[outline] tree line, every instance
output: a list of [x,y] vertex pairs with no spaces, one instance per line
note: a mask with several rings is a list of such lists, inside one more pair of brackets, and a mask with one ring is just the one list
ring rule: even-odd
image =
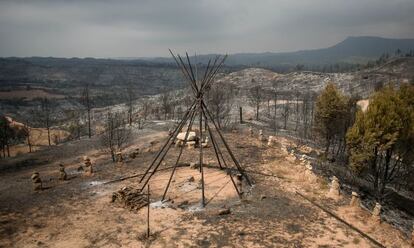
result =
[[414,159],[414,86],[407,84],[401,85],[398,89],[390,84],[380,89],[369,98],[369,104],[365,111],[355,105],[355,100],[342,94],[330,83],[319,96],[316,103],[315,122],[315,128],[319,137],[323,139],[323,144],[325,148],[325,156],[342,154],[348,168],[354,175],[370,182],[373,193],[380,202],[386,195],[387,186],[400,186],[409,184],[414,171],[413,165]]
[[372,191],[379,201],[386,196],[388,186],[409,188],[414,186],[410,179],[414,174],[414,84],[404,84],[399,87],[388,85],[377,87],[369,99],[365,99],[368,106],[364,110],[357,104],[361,97],[355,96],[346,96],[337,89],[334,84],[330,83],[318,94],[310,91],[300,92],[296,91],[282,92],[278,90],[278,83],[274,82],[272,87],[264,89],[261,85],[254,82],[253,86],[246,91],[247,99],[254,112],[254,119],[265,123],[277,133],[293,135],[303,142],[308,142],[322,146],[324,152],[321,158],[324,161],[341,165],[355,177],[363,179],[370,183]]

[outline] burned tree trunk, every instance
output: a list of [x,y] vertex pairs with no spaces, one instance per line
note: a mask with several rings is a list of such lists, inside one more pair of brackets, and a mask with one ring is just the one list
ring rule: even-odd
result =
[[86,84],[83,91],[82,98],[82,102],[85,107],[87,112],[88,126],[88,136],[90,139],[92,135],[91,126],[91,111],[92,105],[90,97],[90,88],[89,83],[86,83]]
[[[255,109],[256,120],[258,121],[259,119],[260,107],[262,100],[263,96],[262,95],[262,89],[260,85],[255,85],[257,86],[253,86],[249,91],[249,95],[248,95],[250,103]],[[252,79],[252,83],[255,83],[254,79],[253,81]]]

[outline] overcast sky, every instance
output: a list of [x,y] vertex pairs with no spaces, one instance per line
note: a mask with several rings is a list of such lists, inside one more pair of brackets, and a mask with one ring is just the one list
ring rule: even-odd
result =
[[196,52],[200,54],[211,53],[263,52],[268,51],[276,52],[328,47],[350,36],[368,35],[395,38],[414,38],[414,0],[273,0],[254,1],[250,0],[213,0],[209,1],[185,0],[143,0],[137,1],[81,0],[62,1],[56,0],[45,1],[35,0],[21,1],[17,0],[9,1],[0,0],[0,56],[45,56],[68,57],[123,57],[168,56],[168,47],[178,52],[186,50],[192,53]]

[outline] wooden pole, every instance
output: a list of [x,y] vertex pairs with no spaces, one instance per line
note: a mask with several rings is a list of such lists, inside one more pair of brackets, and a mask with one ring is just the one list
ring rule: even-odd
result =
[[147,210],[147,238],[151,237],[150,236],[150,186],[148,183],[147,188],[147,203],[148,201]]
[[204,75],[202,80],[202,84],[204,84],[205,79],[206,81],[206,76],[208,73],[210,68],[211,60],[210,58],[207,65],[207,66],[205,70]]
[[[224,169],[223,168],[220,158],[218,154],[218,150],[217,145],[214,138],[212,133],[209,127],[207,120],[207,118],[205,118],[205,125],[207,130],[210,135],[211,140],[215,154],[216,154],[217,159],[220,169]],[[204,116],[204,113],[203,114]]]
[[176,136],[177,136],[182,127],[187,121],[188,118],[191,113],[191,111],[196,105],[196,101],[194,101],[187,111],[185,115],[181,121],[177,126],[173,133],[173,135],[170,135],[167,140],[164,144],[162,148],[160,149],[150,165],[147,169],[142,177],[139,182],[140,183],[143,181],[147,174],[154,165],[166,147],[167,147],[171,140],[174,141]]
[[205,207],[205,201],[204,182],[203,163],[203,147],[201,142],[202,142],[203,131],[202,130],[202,122],[203,118],[202,103],[203,101],[201,97],[200,101],[199,112],[199,122],[200,136],[199,143],[200,155],[199,159],[201,176],[202,192],[202,207]]
[[203,110],[203,114],[205,118],[205,124],[207,128],[211,138],[215,153],[221,170],[222,168],[222,164],[221,166],[219,154],[221,155],[221,160],[222,158],[225,167],[228,171],[229,176],[236,191],[240,199],[242,196],[232,176],[231,170],[232,169],[228,170],[229,169],[217,143],[211,130],[208,123],[208,119]]
[[239,116],[240,122],[240,124],[243,124],[242,107],[240,105],[239,110],[239,114],[240,118]]
[[[154,174],[155,174],[169,150],[173,144],[173,142],[176,138],[180,129],[181,130],[182,126],[183,127],[186,122],[187,121],[183,122],[181,126],[175,134],[172,142],[170,142],[168,146],[166,151],[164,153],[160,158],[160,159],[155,167],[146,180],[142,186],[141,190],[142,189],[144,189],[146,185]],[[194,108],[193,111],[196,111],[196,108]]]
[[[193,70],[191,64],[189,57],[187,52],[186,51],[186,56],[188,63],[188,64],[190,71],[192,80],[196,86],[197,91],[199,91],[199,89],[197,87],[196,82],[196,78]],[[200,88],[201,90],[201,87]]]
[[187,73],[188,75],[189,80],[190,78],[190,82],[192,86],[194,89],[194,93],[197,94],[198,94],[198,89],[196,85],[195,86],[195,81],[193,77],[192,79],[192,76],[186,66],[183,60],[179,54],[178,57],[181,63],[181,65]]
[[333,217],[337,220],[349,227],[360,234],[365,238],[372,242],[374,244],[378,246],[378,247],[385,248],[385,246],[365,233],[360,230],[351,224],[347,222],[334,213],[330,211],[322,206],[313,201],[309,198],[297,191],[296,190],[296,194],[297,194],[315,206],[322,210],[329,215]]
[[[185,64],[180,64],[180,63],[176,57],[172,52],[173,51],[169,50],[178,67],[179,67],[186,78],[191,82],[190,85],[195,95],[197,92],[197,91],[193,86],[192,80],[191,77],[188,72],[184,65]],[[179,58],[182,63],[181,57],[180,59],[179,55],[178,54],[178,56]]]
[[165,200],[166,195],[171,182],[174,174],[177,167],[185,146],[186,145],[189,134],[190,131],[193,125],[194,118],[195,114],[195,112],[193,112],[184,138],[184,141],[180,149],[180,151],[175,164],[173,170],[171,174],[168,182],[162,197],[162,201]]
[[250,187],[252,184],[250,180],[245,173],[243,169],[232,152],[229,146],[225,140],[213,118],[206,105],[203,102],[203,109],[205,110],[206,116],[207,117],[208,117],[213,124],[217,132],[225,147],[233,161],[237,168],[246,180]]
[[204,92],[205,89],[209,90],[208,89],[209,87],[217,74],[217,73],[221,68],[225,61],[227,57],[227,55],[225,55],[216,67],[214,71],[211,74],[207,80],[204,84],[204,85],[200,90],[200,92]]
[[[173,143],[180,131],[187,121],[191,114],[196,108],[197,105],[195,100],[192,105],[187,111],[185,115],[175,129],[172,135],[170,135],[165,143],[156,156],[153,160],[152,162],[145,172],[143,177],[140,179],[139,183],[141,183],[144,179],[147,174],[154,165],[160,156],[164,151],[164,149],[168,149],[167,150],[161,158],[159,162],[157,163],[161,163],[161,162],[168,151],[169,148]],[[147,184],[144,184],[142,189],[144,189],[146,185]]]
[[[216,56],[210,70],[208,72],[203,79],[203,85],[205,85],[209,83],[209,80],[213,74],[217,65],[218,65],[217,63],[220,57],[218,56]],[[202,92],[204,92],[204,87],[202,87]]]

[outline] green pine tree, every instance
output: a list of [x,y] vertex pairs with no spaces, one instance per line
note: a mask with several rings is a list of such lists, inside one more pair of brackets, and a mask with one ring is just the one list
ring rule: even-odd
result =
[[370,103],[366,112],[359,111],[354,124],[347,134],[347,144],[350,156],[350,166],[355,173],[366,176],[372,182],[374,190],[378,199],[381,200],[384,195],[386,187],[389,183],[395,182],[400,179],[400,175],[406,171],[409,165],[413,162],[414,146],[414,87],[406,85],[397,90],[390,86],[385,87],[373,95],[370,100]]
[[339,138],[344,129],[345,121],[347,114],[348,102],[346,98],[340,93],[332,83],[329,83],[324,90],[319,96],[316,103],[315,118],[315,130],[320,137],[324,139],[325,145],[325,153],[328,153],[335,140]]

